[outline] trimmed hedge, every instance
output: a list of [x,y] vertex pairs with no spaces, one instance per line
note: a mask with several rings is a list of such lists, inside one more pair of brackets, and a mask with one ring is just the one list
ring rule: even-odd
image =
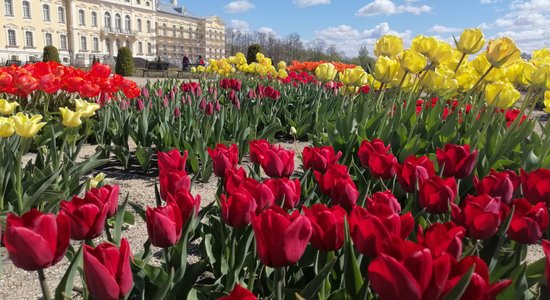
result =
[[130,49],[126,47],[121,47],[118,51],[115,68],[115,73],[120,75],[123,76],[131,76],[133,73],[134,69],[133,58],[132,53]]

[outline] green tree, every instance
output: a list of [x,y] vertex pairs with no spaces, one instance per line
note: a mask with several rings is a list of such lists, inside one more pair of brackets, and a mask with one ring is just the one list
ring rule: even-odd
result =
[[247,56],[247,63],[250,64],[254,62],[256,62],[256,55],[257,53],[262,52],[262,47],[258,44],[252,44],[248,47]]
[[43,62],[56,61],[54,62],[60,63],[60,60],[58,51],[56,47],[52,46],[45,46],[43,50]]
[[132,53],[130,49],[126,47],[121,47],[118,51],[115,68],[115,73],[120,75],[123,76],[131,76],[133,73],[134,68],[133,59]]

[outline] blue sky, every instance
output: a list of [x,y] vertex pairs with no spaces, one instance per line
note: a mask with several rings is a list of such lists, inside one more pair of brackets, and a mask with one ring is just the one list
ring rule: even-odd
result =
[[394,0],[371,0],[367,1],[351,0],[179,0],[179,5],[185,6],[189,11],[201,16],[217,15],[223,19],[228,27],[234,27],[246,32],[259,31],[272,32],[280,38],[294,32],[299,33],[303,40],[310,41],[317,38],[325,40],[327,44],[335,44],[337,48],[350,56],[356,55],[359,48],[364,45],[372,49],[373,44],[381,36],[389,33],[401,35],[407,45],[414,36],[420,34],[437,36],[451,43],[453,34],[460,34],[463,28],[478,27],[483,29],[487,38],[505,35],[513,38],[525,53],[545,46],[550,47],[550,0]]

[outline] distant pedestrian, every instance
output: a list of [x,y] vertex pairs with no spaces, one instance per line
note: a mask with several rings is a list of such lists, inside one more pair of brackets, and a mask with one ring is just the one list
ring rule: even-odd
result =
[[198,57],[196,63],[198,64],[196,65],[204,66],[205,64],[205,63],[201,55],[198,56],[200,57]]
[[186,71],[190,70],[190,61],[188,57],[186,56],[188,55],[184,55],[183,59],[182,60],[182,68],[185,72]]

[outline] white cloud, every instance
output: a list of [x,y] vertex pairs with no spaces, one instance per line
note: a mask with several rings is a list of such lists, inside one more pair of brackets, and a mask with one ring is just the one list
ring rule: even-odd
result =
[[481,0],[481,2],[480,0],[481,4],[489,4],[501,2],[501,0]]
[[275,31],[272,28],[268,27],[262,27],[257,30],[260,33],[267,34],[267,35],[271,34],[276,36],[277,35]]
[[246,0],[238,0],[240,1],[235,1],[231,2],[224,7],[226,13],[240,13],[245,12],[255,7],[254,6],[253,4]]
[[306,7],[319,5],[324,4],[330,4],[331,0],[293,0],[293,3],[300,7]]
[[360,30],[347,25],[342,25],[335,27],[330,27],[316,32],[316,37],[323,40],[328,44],[335,44],[338,50],[343,52],[349,56],[356,56],[361,46],[367,46],[367,47],[371,53],[375,43],[382,35],[391,34],[397,35],[403,38],[406,45],[410,44],[412,33],[410,30],[403,32],[399,32],[392,30],[386,21],[375,26],[371,29]]
[[241,20],[235,20],[235,19],[230,21],[230,27],[244,34],[251,33],[250,25],[245,21]]
[[442,33],[452,33],[459,32],[462,30],[461,28],[449,27],[444,26],[440,25],[435,25],[428,29],[429,32]]
[[416,6],[409,3],[402,5],[396,5],[393,1],[389,0],[374,0],[374,1],[364,6],[356,12],[356,16],[364,16],[387,15],[392,15],[406,13],[417,15],[428,13],[432,11],[432,7],[426,5],[422,5]]

